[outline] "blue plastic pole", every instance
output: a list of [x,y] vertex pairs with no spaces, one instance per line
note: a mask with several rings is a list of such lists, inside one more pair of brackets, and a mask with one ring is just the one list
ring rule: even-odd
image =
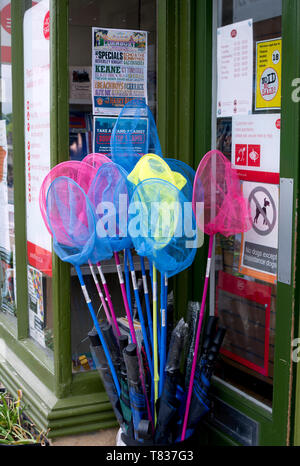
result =
[[118,396],[120,396],[121,392],[120,386],[114,366],[112,362],[110,354],[104,338],[101,330],[89,296],[87,291],[81,271],[79,266],[75,266],[75,267],[80,283],[85,300],[88,307],[93,320],[94,325],[98,333],[109,367],[114,381]]
[[143,338],[144,341],[147,358],[150,371],[152,380],[153,380],[154,375],[153,370],[153,366],[150,348],[149,345],[147,333],[141,305],[140,300],[138,289],[133,261],[132,255],[130,250],[128,248],[128,253],[129,265],[131,273],[132,279],[133,288],[135,296],[138,311],[139,319],[141,325]]
[[[149,272],[151,281],[152,291],[152,295],[153,293],[153,263],[148,258],[149,266]],[[158,355],[160,352],[160,328],[159,319],[157,319],[157,333],[158,347],[157,345]]]
[[146,308],[148,323],[148,325],[150,336],[152,351],[153,354],[153,326],[151,310],[149,295],[148,290],[147,279],[145,267],[144,258],[140,255],[141,271],[142,273],[143,287],[145,299]]

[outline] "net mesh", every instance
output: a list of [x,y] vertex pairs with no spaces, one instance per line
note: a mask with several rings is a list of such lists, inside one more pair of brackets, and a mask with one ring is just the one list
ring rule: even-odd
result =
[[92,154],[88,154],[82,161],[82,162],[87,164],[91,166],[97,170],[105,163],[107,163],[111,162],[111,159],[105,155],[100,153],[90,153]]
[[142,101],[137,99],[133,99],[125,105],[121,111],[116,123],[113,129],[111,139],[111,149],[112,161],[120,165],[129,173],[130,173],[141,156],[150,152],[162,156],[162,153],[155,122],[151,111],[147,104]]
[[133,193],[128,212],[129,227],[129,233],[137,253],[143,256],[147,256],[150,261],[152,261],[158,270],[170,277],[190,266],[194,259],[196,251],[197,235],[196,223],[191,204],[180,190],[169,182],[161,179],[150,179],[140,182]]
[[103,245],[110,247],[112,251],[117,252],[121,250],[132,246],[131,240],[127,232],[127,215],[129,200],[129,195],[127,177],[127,173],[118,165],[114,163],[108,163],[102,165],[98,171],[88,192],[88,196],[96,212],[97,224],[97,235],[96,248],[100,251]]
[[186,185],[187,181],[185,177],[180,173],[171,170],[169,166],[164,160],[163,158],[155,154],[146,154],[139,160],[130,174],[128,175],[128,179],[132,184],[136,185],[140,182],[149,179],[161,179],[169,182],[175,186],[180,190]]
[[180,160],[169,158],[164,158],[165,161],[173,172],[175,172],[179,173],[184,176],[187,181],[187,182],[181,189],[186,198],[191,202],[192,201],[193,187],[194,180],[196,171],[191,167],[185,163]]
[[96,168],[93,167],[89,164],[83,162],[75,161],[67,161],[59,164],[52,168],[49,172],[44,179],[40,189],[39,198],[40,211],[46,226],[51,235],[51,230],[48,223],[47,216],[47,210],[46,203],[47,193],[50,186],[53,181],[57,178],[62,176],[67,177],[71,179],[81,186],[85,193],[87,193],[89,189],[93,179],[97,172]]
[[61,260],[68,262],[74,265],[81,265],[87,262],[94,248],[96,235],[95,230],[96,227],[94,211],[86,195],[80,186],[73,180],[67,177],[57,177],[51,184],[48,190],[46,201],[47,213],[47,220],[53,236],[53,242],[54,250]]
[[208,235],[212,235],[218,233],[227,236],[247,231],[251,228],[251,220],[249,208],[247,202],[242,196],[239,178],[236,173],[231,167],[231,163],[227,159],[220,151],[214,150],[207,153],[200,163],[194,180],[193,197],[193,208],[197,221],[199,229]]

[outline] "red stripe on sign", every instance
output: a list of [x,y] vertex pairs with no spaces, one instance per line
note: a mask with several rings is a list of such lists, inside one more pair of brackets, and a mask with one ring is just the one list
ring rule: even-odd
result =
[[27,242],[27,250],[29,266],[30,265],[35,268],[49,276],[52,276],[52,254],[51,252],[40,247],[30,242]]
[[11,47],[9,46],[1,46],[1,62],[4,63],[11,63]]
[[261,171],[243,170],[238,170],[240,169],[236,170],[236,171],[241,181],[246,181],[259,182],[271,184],[279,184],[280,180],[280,176],[279,173],[265,172]]

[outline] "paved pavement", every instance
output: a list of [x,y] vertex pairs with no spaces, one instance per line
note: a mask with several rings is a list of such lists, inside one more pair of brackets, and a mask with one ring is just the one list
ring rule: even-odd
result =
[[51,445],[56,446],[116,446],[116,439],[118,428],[112,428],[114,429],[99,430],[101,431],[86,434],[76,435],[63,437],[59,437],[55,439],[51,440]]

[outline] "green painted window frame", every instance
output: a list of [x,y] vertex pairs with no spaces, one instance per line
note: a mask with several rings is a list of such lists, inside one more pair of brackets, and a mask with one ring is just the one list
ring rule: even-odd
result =
[[[158,56],[158,127],[163,150],[167,154],[197,167],[201,156],[211,147],[212,19],[212,0],[157,0]],[[298,217],[300,109],[291,99],[291,81],[300,75],[300,47],[297,35],[300,29],[300,6],[298,0],[283,0],[283,69],[281,159],[281,177],[294,178],[294,212],[295,224],[293,234],[293,286],[278,284],[278,308],[276,322],[274,401],[272,414],[220,384],[215,384],[214,389],[224,400],[260,423],[260,445],[283,445],[290,442],[300,443],[300,402],[296,395],[299,390],[300,373],[291,362],[291,339],[299,335],[299,269],[298,265],[300,252],[297,248]],[[18,313],[17,330],[6,324],[5,316],[0,316],[0,333],[15,352],[44,382],[59,398],[90,393],[99,389],[97,374],[91,373],[72,375],[71,362],[70,291],[70,268],[53,256],[54,363],[50,362],[28,337],[27,281],[26,276],[25,186],[24,120],[23,65],[23,26],[24,0],[12,0],[13,107],[14,119],[14,143],[16,258]],[[51,165],[68,159],[68,0],[50,0],[51,34]],[[192,271],[181,275],[176,281],[175,292],[178,316],[185,314],[187,299],[201,300],[201,285],[204,279],[206,246],[198,252]]]
[[32,371],[36,375],[52,390],[54,383],[54,365],[52,360],[28,337],[29,331],[27,280],[26,225],[25,182],[25,155],[24,132],[24,87],[23,70],[24,66],[23,53],[23,18],[25,10],[30,4],[30,0],[11,0],[12,30],[11,38],[12,56],[12,82],[13,104],[13,146],[14,178],[14,201],[15,211],[14,215],[15,229],[16,267],[17,295],[17,317],[15,326],[4,314],[0,313],[0,334],[8,346]]
[[[274,392],[272,413],[221,383],[214,383],[214,393],[223,400],[259,423],[259,445],[286,445],[295,443],[300,444],[300,410],[299,395],[300,373],[291,358],[293,338],[299,335],[299,265],[298,231],[299,227],[298,201],[299,195],[299,167],[300,145],[299,135],[300,107],[291,100],[292,80],[300,76],[300,47],[298,38],[300,27],[300,6],[298,0],[284,0],[282,16],[283,60],[282,78],[281,149],[280,176],[294,179],[294,189],[293,210],[294,214],[292,260],[292,286],[278,283],[277,294],[276,330],[274,380]],[[195,161],[197,166],[201,158],[211,146],[211,110],[212,80],[211,70],[212,66],[212,34],[213,2],[209,0],[194,3],[196,23],[194,34],[196,46],[195,59],[195,80],[196,84],[195,135]],[[193,299],[199,299],[199,290],[203,279],[205,262],[201,261],[202,252],[193,269]],[[224,435],[211,428],[211,434],[207,436],[209,442],[224,443],[232,443]],[[297,408],[294,413],[295,399],[297,399]]]

